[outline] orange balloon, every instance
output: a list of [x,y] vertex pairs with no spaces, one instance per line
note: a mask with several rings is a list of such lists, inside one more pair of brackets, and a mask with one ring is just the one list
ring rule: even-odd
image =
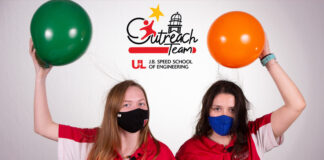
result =
[[214,21],[209,30],[207,42],[209,50],[213,58],[219,63],[224,66],[232,68],[237,68],[245,66],[251,63],[258,58],[262,51],[264,47],[265,39],[265,35],[262,27],[258,20],[251,15],[247,13],[239,11],[232,11],[222,15]]

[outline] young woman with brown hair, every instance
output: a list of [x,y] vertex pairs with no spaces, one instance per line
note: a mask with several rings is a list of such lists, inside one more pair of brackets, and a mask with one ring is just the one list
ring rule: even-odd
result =
[[296,86],[276,61],[272,53],[271,55],[267,40],[265,46],[260,58],[262,63],[268,70],[278,88],[284,102],[284,105],[275,111],[253,121],[248,121],[248,102],[240,87],[229,81],[221,80],[216,82],[208,89],[203,98],[202,103],[202,107],[194,136],[183,144],[176,155],[176,160],[261,160],[264,153],[281,144],[283,140],[282,137],[284,133],[303,111],[306,105],[304,98]]

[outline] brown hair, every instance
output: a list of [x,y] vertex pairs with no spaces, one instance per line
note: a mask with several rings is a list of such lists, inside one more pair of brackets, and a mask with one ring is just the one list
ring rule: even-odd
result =
[[[128,80],[121,82],[114,86],[110,91],[107,98],[103,120],[101,126],[98,130],[95,142],[88,156],[88,160],[112,160],[117,156],[116,149],[120,148],[121,146],[118,123],[117,122],[117,115],[123,103],[126,91],[129,87],[134,86],[139,88],[143,91],[146,101],[147,106],[149,107],[145,91],[142,86],[135,82],[131,80]],[[152,135],[148,126],[147,122],[145,126],[140,132],[140,144],[146,144],[149,134],[151,136],[156,146],[157,150],[154,160],[157,157],[160,151],[160,146],[158,142]],[[145,153],[143,157],[145,157]]]
[[235,157],[240,157],[246,153],[248,148],[248,142],[247,142],[249,130],[248,127],[248,119],[247,115],[248,107],[249,102],[244,95],[243,92],[239,86],[232,82],[224,80],[219,80],[212,85],[207,91],[204,96],[202,102],[202,107],[199,120],[196,126],[196,129],[194,137],[199,138],[203,136],[209,136],[213,131],[210,126],[208,121],[209,113],[211,107],[214,99],[218,94],[223,93],[227,93],[232,95],[235,97],[234,116],[234,121],[230,133],[236,135],[236,139],[233,148],[232,160],[234,156]]

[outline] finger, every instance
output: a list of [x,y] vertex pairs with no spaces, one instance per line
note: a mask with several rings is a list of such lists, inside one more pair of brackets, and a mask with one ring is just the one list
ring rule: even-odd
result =
[[30,54],[32,57],[33,59],[34,57],[36,52],[34,48],[32,48]]
[[33,52],[32,51],[32,47],[33,43],[31,38],[30,37],[29,44],[29,53]]
[[268,40],[267,34],[265,34],[265,45],[268,46],[269,45]]
[[33,62],[34,60],[34,63],[38,63],[36,57],[36,51],[33,47],[31,54],[30,52]]
[[33,40],[34,39],[30,38],[31,45],[33,48],[34,43],[33,45]]
[[266,40],[265,45],[265,49],[269,50],[269,43],[267,39]]

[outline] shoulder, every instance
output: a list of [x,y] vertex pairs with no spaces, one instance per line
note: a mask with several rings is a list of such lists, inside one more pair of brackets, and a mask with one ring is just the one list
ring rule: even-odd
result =
[[257,120],[251,121],[248,123],[248,127],[251,133],[256,133],[259,129],[263,127],[271,124],[271,114],[273,113],[268,113],[270,114],[267,114],[261,117],[256,119]]
[[190,149],[194,147],[200,147],[198,146],[203,145],[202,139],[198,137],[193,137],[189,139],[185,142],[184,143],[180,148],[181,149],[185,149],[189,148]]
[[192,155],[194,152],[199,150],[203,148],[204,145],[201,139],[202,138],[197,137],[193,137],[189,139],[181,146],[176,154],[176,158],[179,159],[184,159],[180,157]]
[[158,158],[158,159],[165,160],[175,160],[175,158],[172,152],[167,145],[166,145],[162,142],[158,141],[158,142],[160,146],[160,152]]
[[69,139],[78,142],[82,142],[91,143],[95,141],[95,138],[97,134],[97,132],[99,128],[82,128],[74,127],[67,125],[59,124],[59,140],[60,138]]

